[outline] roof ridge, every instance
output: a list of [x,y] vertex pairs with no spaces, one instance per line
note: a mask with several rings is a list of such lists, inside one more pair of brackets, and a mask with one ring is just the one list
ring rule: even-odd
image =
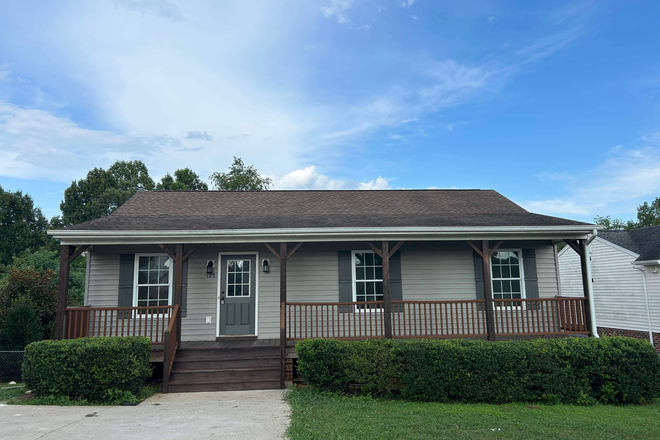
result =
[[257,190],[141,190],[136,193],[263,193],[284,192],[288,193],[299,192],[409,192],[418,191],[423,192],[458,191],[489,191],[498,192],[493,189],[465,188],[398,188],[396,189],[279,189]]

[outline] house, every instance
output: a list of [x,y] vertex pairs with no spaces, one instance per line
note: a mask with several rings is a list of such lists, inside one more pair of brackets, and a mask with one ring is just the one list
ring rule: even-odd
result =
[[[56,332],[58,337],[147,335],[153,342],[154,361],[163,363],[163,390],[180,391],[278,388],[291,380],[296,361],[294,342],[306,338],[370,339],[375,338],[483,338],[491,340],[521,337],[548,337],[595,334],[595,324],[588,297],[559,298],[559,283],[554,243],[565,240],[588,256],[586,241],[596,225],[531,213],[493,190],[390,190],[384,191],[138,192],[111,215],[48,233],[61,242],[61,263]],[[67,308],[68,266],[84,250],[88,259],[85,307]]]
[[[600,231],[590,244],[594,300],[599,333],[607,335],[622,335],[648,339],[660,349],[660,275],[657,270],[660,265],[660,225],[632,230],[610,231]],[[560,284],[562,296],[582,297],[583,293],[580,271],[579,255],[568,245],[559,252]]]

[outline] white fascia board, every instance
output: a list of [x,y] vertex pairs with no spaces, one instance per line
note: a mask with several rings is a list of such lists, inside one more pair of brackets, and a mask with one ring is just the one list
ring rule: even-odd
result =
[[585,239],[594,228],[590,225],[572,225],[570,226],[536,226],[462,227],[410,227],[388,228],[304,228],[290,229],[286,228],[241,230],[175,230],[145,231],[132,230],[126,231],[72,230],[61,229],[48,231],[48,234],[61,241],[62,245],[93,244],[130,244],[189,243],[245,243],[271,241],[294,241],[307,242],[330,241],[358,241],[403,240],[416,241],[487,240],[540,240],[565,238],[576,239]]

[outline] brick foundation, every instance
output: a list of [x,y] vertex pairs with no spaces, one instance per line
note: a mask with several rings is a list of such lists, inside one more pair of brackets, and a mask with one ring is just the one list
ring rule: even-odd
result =
[[293,383],[294,371],[294,359],[290,358],[286,358],[285,360],[284,377],[285,382],[289,383]]
[[[599,335],[604,336],[619,336],[630,337],[640,339],[649,340],[649,332],[636,330],[620,329],[614,328],[598,327],[598,331]],[[660,333],[653,332],[654,345],[656,349],[660,354]]]

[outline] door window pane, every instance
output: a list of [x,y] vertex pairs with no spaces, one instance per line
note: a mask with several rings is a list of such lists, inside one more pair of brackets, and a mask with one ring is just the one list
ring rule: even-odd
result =
[[251,292],[250,283],[251,278],[250,271],[250,260],[227,260],[227,295],[237,297],[239,296],[244,297],[250,296],[250,290]]

